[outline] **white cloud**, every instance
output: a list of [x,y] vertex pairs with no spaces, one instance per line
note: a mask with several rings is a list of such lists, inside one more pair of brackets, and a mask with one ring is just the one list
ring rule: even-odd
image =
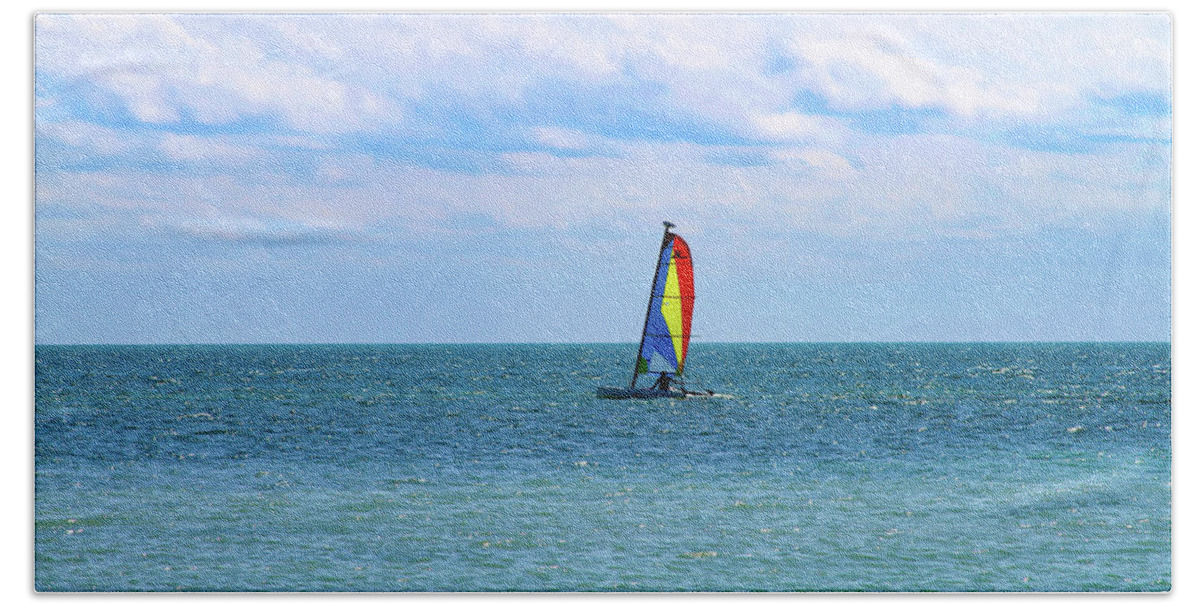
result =
[[550,147],[567,150],[581,150],[588,145],[589,136],[581,131],[554,127],[535,127],[531,131],[534,140]]
[[[250,116],[275,115],[292,128],[315,133],[339,133],[402,123],[406,104],[446,90],[465,103],[523,102],[538,83],[617,85],[636,79],[650,84],[643,100],[663,110],[700,117],[732,128],[786,113],[800,91],[815,90],[844,111],[892,106],[942,108],[961,118],[1051,116],[1088,102],[1089,96],[1133,89],[1165,92],[1170,79],[1169,20],[1133,15],[890,15],[126,15],[38,16],[38,72],[94,81],[123,99],[133,115],[149,123],[173,122],[186,112],[215,125]],[[796,68],[773,74],[766,66],[781,54]]]
[[845,177],[853,175],[857,172],[852,165],[843,157],[831,151],[811,148],[803,149],[780,149],[772,152],[773,158],[786,164],[794,165],[798,163],[825,171],[829,176]]
[[50,138],[65,143],[87,153],[106,156],[118,154],[129,151],[136,145],[127,135],[113,129],[77,120],[61,122],[42,121],[37,124],[37,136]]
[[843,128],[838,120],[825,117],[794,112],[751,115],[749,119],[752,134],[772,141],[787,142],[809,140],[821,140],[825,141],[837,139]]
[[906,107],[943,107],[960,116],[973,117],[983,111],[1023,114],[1037,111],[1038,94],[1028,89],[1028,82],[990,83],[986,75],[988,66],[976,64],[963,65],[935,59],[922,54],[911,38],[892,25],[865,20],[840,30],[839,35],[803,35],[794,40],[792,48],[806,63],[805,73],[834,104],[842,109],[877,108],[895,104]]
[[[1166,161],[1118,147],[1085,155],[1032,152],[1004,145],[996,132],[1028,125],[1066,124],[1078,133],[1134,137],[1169,131],[1169,120],[1155,116],[1130,118],[1117,110],[1094,111],[1091,98],[1132,92],[1168,93],[1170,48],[1163,20],[1133,16],[971,15],[796,15],[336,15],[38,16],[37,71],[52,85],[38,101],[38,137],[54,137],[88,155],[154,152],[176,160],[209,163],[319,156],[312,173],[291,175],[276,162],[256,162],[252,171],[221,176],[105,174],[120,184],[81,181],[79,188],[107,201],[199,217],[214,209],[231,217],[319,217],[364,226],[390,219],[415,225],[459,214],[485,214],[510,227],[618,216],[640,220],[662,215],[773,217],[779,210],[807,229],[891,231],[947,223],[982,210],[1000,216],[999,226],[1040,226],[1080,212],[1082,200],[1119,209],[1142,204],[1167,187]],[[466,146],[491,136],[489,124],[560,154],[479,147],[516,174],[464,174],[405,165],[344,145],[337,133],[436,135],[453,129]],[[114,127],[91,126],[63,109],[85,83],[120,97],[137,119],[155,125],[189,116],[217,125],[248,118],[274,118],[287,127],[256,136],[173,134],[144,142]],[[945,135],[867,135],[850,129],[856,112],[893,108],[940,108],[951,116]],[[590,111],[645,109],[647,118],[666,116],[720,132],[639,138],[636,130],[605,138]],[[765,166],[715,166],[704,159],[729,133],[755,141],[750,151],[779,163]],[[448,106],[468,116],[463,123],[418,124],[415,108]],[[585,109],[544,105],[539,95],[559,90],[596,105]],[[835,117],[796,107],[806,91],[830,102]],[[254,225],[233,223],[195,229],[253,232]],[[38,190],[66,197],[67,187],[43,189]],[[602,152],[589,157],[564,152]]]
[[210,219],[185,221],[177,227],[185,233],[196,237],[226,241],[266,244],[279,244],[343,240],[352,236],[352,232],[342,225],[319,220],[298,221],[290,219],[235,216],[225,216]]
[[[341,234],[368,234],[391,225],[418,232],[439,230],[456,217],[488,217],[499,230],[553,226],[653,224],[667,217],[697,226],[741,226],[748,230],[768,225],[838,236],[906,238],[961,232],[963,222],[984,216],[990,221],[976,232],[1036,231],[1114,210],[1145,212],[1169,208],[1167,158],[1148,156],[1155,146],[1132,146],[1093,155],[1067,155],[1016,149],[954,136],[911,135],[902,137],[871,136],[847,145],[856,152],[852,164],[841,150],[802,145],[771,150],[774,163],[763,166],[723,166],[707,163],[705,146],[682,143],[631,144],[622,156],[560,157],[544,153],[514,153],[504,157],[516,172],[481,174],[452,173],[351,155],[316,169],[337,182],[303,181],[265,173],[249,180],[230,174],[151,174],[134,171],[39,175],[38,207],[61,205],[102,215],[119,211],[156,219],[157,225],[181,225],[188,234],[228,240],[327,241]],[[104,228],[110,239],[137,232],[137,227]],[[39,237],[53,238],[55,227],[39,225]]]
[[[398,111],[372,90],[343,82],[329,74],[320,74],[304,63],[270,58],[278,44],[292,43],[277,35],[252,38],[239,34],[239,25],[253,25],[269,19],[259,16],[76,15],[42,15],[38,17],[37,56],[39,72],[65,78],[89,80],[123,99],[131,114],[145,123],[177,122],[186,111],[205,124],[222,124],[253,116],[275,114],[293,128],[316,133],[343,132],[398,116]],[[297,24],[281,18],[280,23],[290,26],[293,33]],[[311,42],[312,32],[298,36],[304,41]]]
[[911,107],[939,107],[965,118],[994,117],[1050,117],[1088,102],[1090,96],[1111,88],[1166,92],[1170,79],[1169,19],[1164,15],[943,14],[939,15],[896,15],[816,15],[790,39],[789,51],[797,61],[799,78],[813,84],[840,109],[871,109],[895,104]]
[[511,169],[524,173],[542,173],[560,168],[564,165],[563,161],[551,154],[543,152],[514,152],[501,155],[503,159]]
[[232,144],[216,139],[191,135],[181,135],[168,133],[161,136],[159,147],[167,157],[173,160],[188,161],[243,161],[262,156],[257,149]]

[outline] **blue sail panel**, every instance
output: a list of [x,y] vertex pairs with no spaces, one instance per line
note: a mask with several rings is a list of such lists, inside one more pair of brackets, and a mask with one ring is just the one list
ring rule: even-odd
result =
[[638,372],[656,374],[664,372],[673,377],[679,368],[676,351],[667,322],[662,311],[662,302],[673,252],[673,240],[662,250],[655,276],[648,315],[646,322],[641,352],[639,354]]

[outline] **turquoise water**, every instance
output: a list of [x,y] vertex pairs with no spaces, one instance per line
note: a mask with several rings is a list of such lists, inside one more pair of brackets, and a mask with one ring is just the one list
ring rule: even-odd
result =
[[1166,591],[1171,587],[1170,344],[693,344],[689,375],[730,398],[604,402],[593,397],[596,386],[626,383],[634,345],[390,346],[36,346],[35,467],[35,585],[38,590],[400,591],[404,590],[727,591],[864,590]]

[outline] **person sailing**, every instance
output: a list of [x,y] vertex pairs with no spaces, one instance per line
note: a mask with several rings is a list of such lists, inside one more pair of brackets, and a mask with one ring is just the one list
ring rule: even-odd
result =
[[669,391],[671,379],[666,372],[661,372],[659,377],[653,386],[654,390]]

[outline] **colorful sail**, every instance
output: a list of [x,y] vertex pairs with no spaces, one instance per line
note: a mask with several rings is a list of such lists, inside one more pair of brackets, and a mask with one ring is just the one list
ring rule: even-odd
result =
[[689,249],[684,239],[667,231],[665,233],[652,290],[643,337],[636,368],[635,381],[638,374],[659,374],[664,372],[673,377],[683,373],[690,338],[694,296],[692,264]]

